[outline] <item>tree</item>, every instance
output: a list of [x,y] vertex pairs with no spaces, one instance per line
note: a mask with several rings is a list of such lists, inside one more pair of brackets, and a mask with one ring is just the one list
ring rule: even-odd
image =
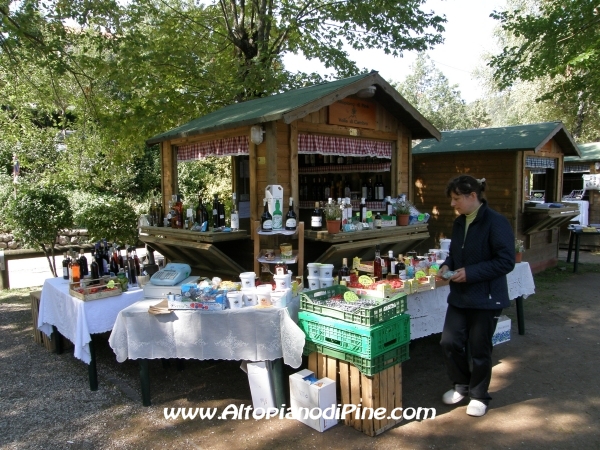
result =
[[575,138],[582,137],[585,123],[594,123],[598,117],[598,99],[600,94],[600,68],[596,62],[600,51],[600,8],[597,2],[589,0],[541,0],[532,4],[519,2],[516,8],[494,13],[493,17],[501,22],[502,29],[509,38],[501,53],[493,57],[489,64],[496,71],[494,75],[501,89],[511,86],[519,80],[523,81],[548,80],[538,100],[550,100],[569,108],[569,116],[573,118],[571,130]]
[[96,199],[96,203],[87,203],[78,213],[76,217],[77,222],[85,226],[88,232],[90,240],[95,241],[106,239],[111,242],[123,245],[136,245],[138,240],[138,217],[135,211],[130,204],[120,198],[103,198],[101,197]]
[[[441,130],[464,129],[473,127],[469,109],[462,98],[457,85],[451,85],[445,75],[440,71],[426,54],[421,53],[411,68],[411,72],[404,81],[396,84],[396,89],[422,114],[437,128]],[[481,122],[480,111],[477,122]]]
[[52,274],[57,277],[54,246],[61,231],[72,226],[72,212],[67,197],[59,192],[55,187],[31,184],[29,188],[21,187],[17,190],[16,198],[12,198],[8,208],[4,210],[7,221],[15,237],[31,248],[40,248],[46,257]]

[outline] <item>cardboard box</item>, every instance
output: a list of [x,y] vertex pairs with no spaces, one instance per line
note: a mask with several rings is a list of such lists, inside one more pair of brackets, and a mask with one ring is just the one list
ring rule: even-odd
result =
[[[280,185],[268,185],[265,189],[265,197],[267,200],[268,209],[270,214],[273,215],[275,208],[276,201],[279,200],[279,208],[282,213],[282,217],[285,217],[286,211],[285,212],[286,205],[283,201],[283,187]],[[273,229],[283,229],[283,222],[281,227],[276,228],[274,223]]]
[[[305,369],[290,376],[290,406],[296,419],[318,431],[322,432],[330,428],[338,423],[336,418],[337,410],[336,382],[328,378],[316,379],[313,371]],[[321,410],[319,415],[315,409]],[[312,414],[307,414],[312,410]]]
[[504,315],[499,317],[496,328],[495,332],[492,338],[492,342],[494,346],[508,341],[510,340],[511,326],[511,319]]
[[253,404],[253,408],[276,408],[274,390],[270,374],[271,370],[269,361],[260,361],[258,362],[247,362],[246,366]]

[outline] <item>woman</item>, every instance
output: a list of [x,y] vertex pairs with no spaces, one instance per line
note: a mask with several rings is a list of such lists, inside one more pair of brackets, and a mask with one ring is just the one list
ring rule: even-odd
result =
[[[450,280],[450,293],[448,297],[448,307],[440,343],[442,347],[449,376],[455,387],[443,395],[443,403],[456,404],[468,395],[471,399],[466,414],[477,417],[485,415],[491,397],[488,392],[492,369],[492,338],[501,310],[510,305],[506,275],[513,270],[515,262],[514,237],[511,225],[505,217],[490,208],[482,197],[486,185],[485,179],[477,180],[471,176],[461,175],[450,182],[446,189],[446,195],[451,198],[451,205],[460,216],[454,221],[449,255],[440,269],[439,277],[450,271],[455,271]],[[467,344],[472,358],[472,370],[467,357]]]

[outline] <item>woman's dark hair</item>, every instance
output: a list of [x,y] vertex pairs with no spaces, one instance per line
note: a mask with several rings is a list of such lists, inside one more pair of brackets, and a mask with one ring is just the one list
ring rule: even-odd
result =
[[453,192],[458,195],[468,195],[475,192],[479,201],[482,201],[482,194],[486,186],[486,182],[485,177],[479,180],[469,175],[461,175],[451,180],[446,187],[446,194],[449,198]]

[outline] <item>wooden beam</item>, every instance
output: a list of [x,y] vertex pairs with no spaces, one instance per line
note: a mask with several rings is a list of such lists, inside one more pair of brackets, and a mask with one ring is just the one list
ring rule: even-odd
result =
[[265,124],[266,161],[266,169],[267,185],[272,185],[279,184],[277,168],[277,123],[273,121]]
[[290,124],[290,139],[289,143],[290,149],[290,175],[291,193],[294,203],[296,215],[299,219],[299,182],[298,159],[298,122],[295,121]]
[[[300,132],[326,134],[348,137],[355,137],[390,141],[392,140],[396,140],[397,136],[395,133],[387,132],[376,130],[371,130],[356,128],[352,128],[335,125],[331,125],[320,123],[314,123],[299,121],[297,123],[299,133]],[[350,133],[350,129],[356,130],[356,135]]]
[[217,131],[211,132],[205,134],[173,139],[170,141],[172,145],[178,145],[180,146],[194,143],[207,142],[223,139],[240,136],[250,136],[250,126],[243,126],[227,130]]
[[254,239],[254,234],[256,230],[254,228],[254,222],[260,218],[257,212],[258,201],[257,194],[257,146],[253,143],[249,141],[249,180],[250,202],[250,223],[251,229],[250,231],[251,239]]

